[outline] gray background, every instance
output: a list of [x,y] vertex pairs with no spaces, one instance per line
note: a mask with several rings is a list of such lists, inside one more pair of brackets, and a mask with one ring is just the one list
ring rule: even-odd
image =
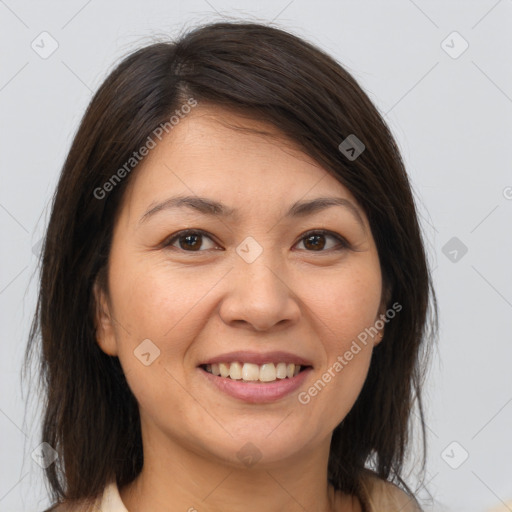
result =
[[[72,137],[91,96],[119,58],[136,47],[159,37],[172,36],[198,22],[218,20],[227,15],[254,20],[271,20],[327,50],[353,74],[387,120],[400,146],[418,200],[440,306],[440,337],[425,391],[429,446],[426,484],[435,501],[433,507],[425,504],[426,510],[478,512],[512,499],[512,370],[511,316],[512,300],[511,244],[512,186],[510,155],[512,128],[512,0],[448,1],[405,0],[381,1],[274,0],[257,2],[220,0],[166,1],[33,1],[0,0],[0,107],[1,125],[0,148],[1,175],[0,202],[1,249],[0,278],[1,345],[0,372],[0,511],[42,510],[47,503],[41,469],[30,454],[39,445],[37,396],[25,413],[26,390],[22,395],[20,366],[35,300],[37,274],[35,254],[48,217],[48,205]],[[51,38],[39,35],[46,30],[59,46],[47,59],[36,53],[51,50]]]

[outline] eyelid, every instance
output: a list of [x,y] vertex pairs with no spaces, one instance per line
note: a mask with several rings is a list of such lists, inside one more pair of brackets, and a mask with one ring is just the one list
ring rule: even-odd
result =
[[[164,248],[171,247],[174,242],[180,238],[190,234],[198,234],[209,239],[217,245],[219,245],[208,232],[205,231],[198,228],[189,228],[177,232],[171,235],[164,240],[161,245]],[[186,251],[178,247],[172,247],[174,249],[187,253],[195,253],[206,252],[204,251]]]
[[305,239],[311,236],[316,235],[322,235],[326,237],[331,237],[338,241],[338,245],[330,249],[323,251],[305,251],[312,253],[318,252],[319,253],[329,253],[333,251],[345,249],[351,249],[352,247],[346,238],[339,234],[335,232],[329,230],[323,229],[311,229],[300,235],[300,237],[294,244],[294,246],[301,242]]
[[[338,242],[337,246],[331,248],[326,250],[314,251],[305,251],[312,253],[329,253],[341,250],[352,249],[352,246],[345,237],[333,231],[317,228],[319,229],[312,229],[302,233],[293,246],[294,247],[299,243],[311,236],[316,235],[321,235],[333,238]],[[206,252],[206,250],[191,251],[187,251],[177,247],[173,247],[172,244],[180,238],[190,234],[198,234],[209,239],[215,244],[219,245],[208,232],[198,228],[189,228],[177,232],[165,239],[161,245],[164,248],[170,247],[184,253],[197,253]]]

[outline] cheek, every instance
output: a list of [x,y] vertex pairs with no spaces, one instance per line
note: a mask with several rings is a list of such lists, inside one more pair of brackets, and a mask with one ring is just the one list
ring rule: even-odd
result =
[[372,260],[371,265],[348,269],[319,282],[315,286],[310,282],[305,298],[310,306],[315,327],[316,336],[320,340],[325,356],[316,378],[299,398],[299,402],[310,411],[310,419],[316,418],[320,422],[316,428],[326,432],[335,428],[352,408],[364,384],[371,360],[373,345],[373,339],[368,333],[375,323],[379,309],[381,297],[381,280],[380,269]]
[[197,331],[201,329],[200,318],[193,314],[201,308],[193,308],[205,294],[205,290],[199,288],[189,274],[173,271],[163,265],[152,262],[151,266],[133,256],[131,260],[119,258],[112,267],[110,275],[111,295],[116,308],[114,312],[116,323],[116,332],[118,356],[129,386],[137,400],[139,407],[152,417],[157,417],[161,412],[162,404],[168,404],[172,396],[172,408],[175,415],[185,415],[186,409],[181,410],[187,402],[183,396],[184,391],[180,383],[184,382],[184,372],[183,363],[190,345],[190,340],[195,338]]
[[[111,269],[110,282],[113,302],[116,306],[115,315],[118,325],[116,331],[119,359],[132,390],[142,403],[157,402],[168,393],[178,396],[183,390],[179,384],[185,381],[193,342],[204,328],[212,312],[208,309],[209,301],[208,293],[212,291],[224,272],[215,273],[205,268],[175,268],[168,262],[156,261],[148,256],[118,257]],[[146,367],[138,356],[149,351],[149,361],[155,361]]]
[[175,269],[165,262],[157,262],[145,255],[138,257],[134,255],[130,257],[118,258],[111,270],[111,287],[113,300],[116,305],[116,313],[120,321],[124,320],[127,330],[134,337],[162,339],[173,330],[181,330],[182,326],[186,324],[186,318],[196,304],[204,295],[212,276],[201,279],[190,273],[190,269]]
[[368,328],[374,325],[378,315],[382,290],[380,268],[371,264],[344,270],[322,281],[320,286],[310,286],[308,294],[311,298],[310,302],[314,307],[313,313],[324,322],[318,326],[326,332],[326,339],[330,340],[327,347],[329,353],[334,349],[338,351],[348,350],[351,341]]

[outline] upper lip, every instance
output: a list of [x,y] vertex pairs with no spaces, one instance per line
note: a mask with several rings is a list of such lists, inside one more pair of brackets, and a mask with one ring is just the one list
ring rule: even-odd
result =
[[295,354],[289,352],[281,351],[263,352],[261,353],[249,351],[235,351],[212,357],[205,360],[199,364],[199,366],[208,364],[221,363],[229,363],[233,362],[250,363],[261,365],[265,363],[278,363],[282,362],[288,364],[292,363],[297,365],[306,366],[312,366],[312,363],[308,360]]

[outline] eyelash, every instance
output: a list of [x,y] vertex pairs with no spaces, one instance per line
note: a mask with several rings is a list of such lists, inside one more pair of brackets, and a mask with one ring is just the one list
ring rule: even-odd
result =
[[[329,249],[316,251],[304,249],[308,252],[315,253],[328,253],[332,251],[339,251],[352,248],[351,247],[347,240],[340,235],[327,230],[318,229],[316,230],[311,230],[304,233],[297,243],[301,242],[306,239],[312,236],[317,235],[334,238],[338,243],[338,245]],[[176,249],[188,253],[196,253],[205,252],[205,250],[190,251],[177,247],[172,247],[172,244],[179,239],[188,235],[200,235],[209,239],[215,243],[209,235],[205,231],[198,229],[188,229],[179,232],[166,239],[162,245],[165,248]]]

